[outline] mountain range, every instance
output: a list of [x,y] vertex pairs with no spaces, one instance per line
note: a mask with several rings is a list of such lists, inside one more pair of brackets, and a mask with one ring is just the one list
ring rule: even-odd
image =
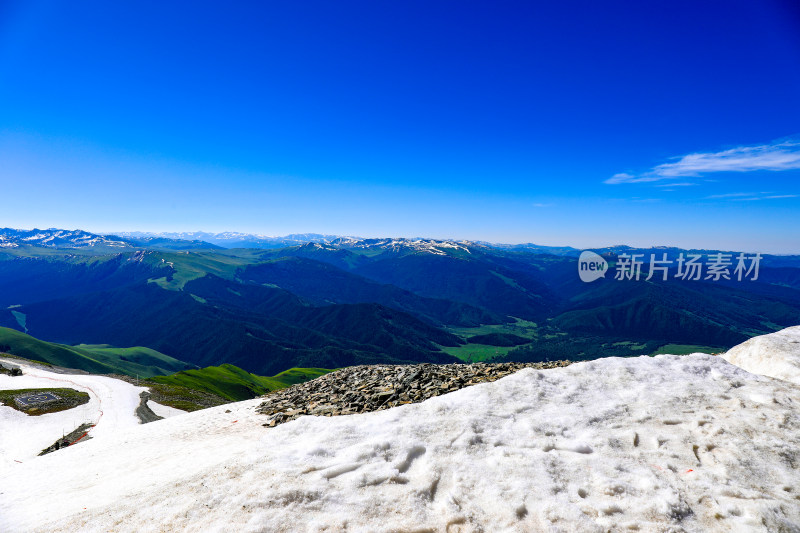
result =
[[[336,368],[353,364],[506,360],[589,359],[603,355],[636,355],[665,349],[721,351],[748,338],[798,323],[800,316],[800,256],[762,256],[758,280],[688,281],[669,279],[615,281],[610,275],[593,283],[582,283],[577,272],[578,249],[414,238],[365,239],[312,234],[272,238],[242,234],[146,234],[97,235],[77,230],[1,230],[0,240],[0,326],[26,332],[39,339],[66,345],[104,345],[152,349],[187,367],[206,367],[229,363],[259,375],[273,375],[292,367]],[[617,246],[595,250],[613,267],[621,254],[713,254],[719,251]]]
[[195,232],[162,232],[158,233],[146,232],[123,232],[119,234],[121,237],[140,242],[145,242],[149,240],[164,240],[184,242],[202,242],[222,248],[256,248],[267,249],[298,245],[310,242],[316,242],[327,243],[339,238],[338,236],[309,233],[303,234],[294,234],[278,237],[237,232],[227,232],[213,233],[197,231]]
[[142,247],[165,249],[194,249],[198,248],[209,249],[222,248],[210,243],[198,240],[168,238],[151,235],[131,236],[123,237],[115,235],[101,235],[79,230],[64,230],[55,228],[26,230],[22,229],[0,228],[0,248],[12,248],[39,247],[60,249],[81,248],[106,249],[128,249]]

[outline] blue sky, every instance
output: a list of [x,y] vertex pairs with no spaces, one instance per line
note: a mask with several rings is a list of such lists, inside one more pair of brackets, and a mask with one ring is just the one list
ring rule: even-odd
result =
[[800,253],[800,10],[791,0],[700,2],[255,2],[251,3],[73,2],[28,0],[0,2],[0,226],[81,228],[93,231],[248,231],[274,235],[313,232],[369,236],[423,236],[590,247],[613,244],[668,245]]

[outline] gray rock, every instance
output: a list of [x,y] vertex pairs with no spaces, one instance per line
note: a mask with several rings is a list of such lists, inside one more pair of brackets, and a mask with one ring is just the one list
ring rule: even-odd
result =
[[427,363],[416,365],[363,365],[345,368],[310,381],[266,394],[257,411],[267,416],[264,427],[272,427],[304,415],[321,416],[334,416],[361,413],[385,409],[418,402],[480,383],[494,381],[525,368],[545,369],[566,366],[570,361],[556,361],[543,363],[509,363],[487,364],[483,363],[436,365]]

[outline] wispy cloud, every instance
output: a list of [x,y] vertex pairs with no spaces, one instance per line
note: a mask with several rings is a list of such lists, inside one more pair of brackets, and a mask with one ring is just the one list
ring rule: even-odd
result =
[[754,201],[774,199],[778,199],[795,198],[799,195],[769,195],[767,196],[759,196],[743,198],[739,198],[733,199],[736,201]]
[[532,206],[538,208],[540,208],[549,207],[553,205],[552,203],[533,203]]
[[718,199],[734,201],[754,201],[776,199],[784,199],[800,197],[800,195],[794,194],[776,194],[769,192],[754,192],[748,193],[741,192],[737,193],[720,194],[708,196],[704,199]]
[[604,182],[608,184],[640,183],[655,182],[679,178],[696,177],[715,172],[749,172],[763,170],[776,171],[800,169],[800,140],[786,140],[765,145],[738,147],[718,152],[695,153],[677,157],[674,161],[657,165],[648,171],[638,174],[622,173],[616,174]]
[[[717,194],[708,196],[707,195],[706,199],[724,199],[740,197],[751,196],[755,195],[759,193],[744,193],[740,192],[738,193]],[[760,193],[761,194],[768,194],[766,193]]]

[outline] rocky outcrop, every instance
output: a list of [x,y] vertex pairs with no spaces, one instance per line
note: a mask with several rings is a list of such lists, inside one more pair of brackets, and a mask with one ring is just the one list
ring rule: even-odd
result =
[[540,363],[510,363],[488,364],[483,363],[438,365],[434,364],[402,365],[364,365],[345,368],[305,383],[269,393],[258,408],[259,412],[269,417],[263,426],[272,427],[303,415],[322,416],[336,416],[382,410],[401,405],[415,403],[478,383],[491,382],[514,373],[524,368],[543,369],[568,366],[569,360]]
[[163,417],[156,415],[150,408],[147,403],[151,397],[151,393],[147,391],[142,391],[140,394],[140,402],[135,411],[136,416],[137,416],[142,424],[148,423],[163,419]]
[[62,449],[82,441],[90,440],[92,437],[88,434],[89,430],[95,425],[88,423],[83,423],[71,432],[63,436],[50,446],[44,449],[37,455],[41,456]]
[[20,367],[13,364],[0,361],[0,374],[5,374],[9,375],[13,377],[22,375],[22,371]]

